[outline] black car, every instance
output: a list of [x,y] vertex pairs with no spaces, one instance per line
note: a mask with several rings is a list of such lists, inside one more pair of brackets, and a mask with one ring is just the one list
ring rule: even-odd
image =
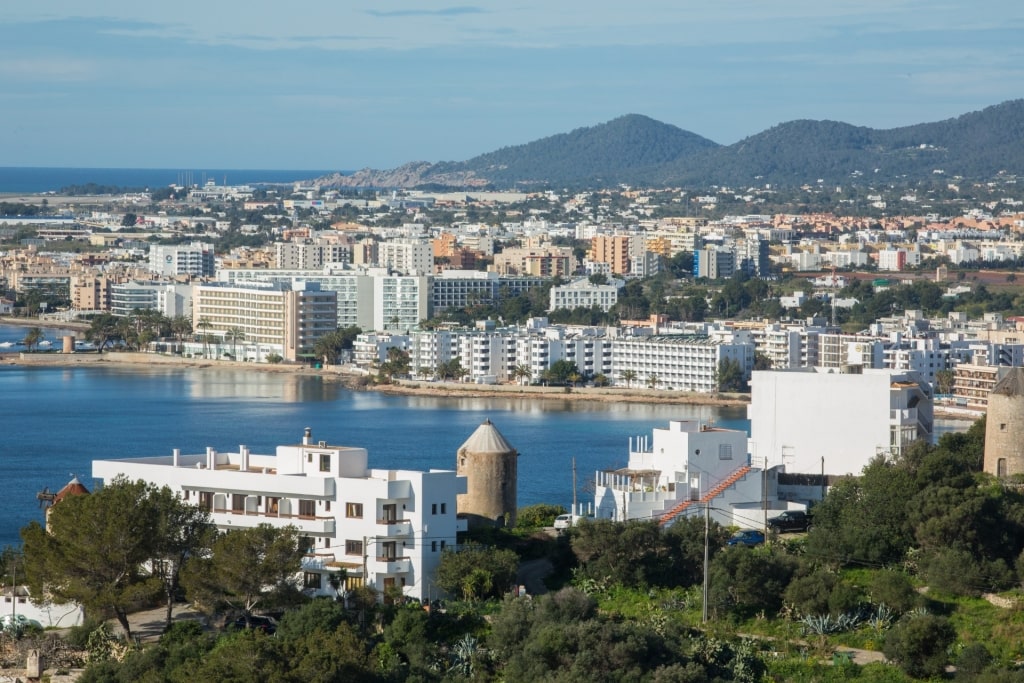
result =
[[275,635],[277,628],[277,623],[274,618],[267,616],[258,616],[254,615],[247,618],[244,616],[239,617],[228,624],[227,629],[231,631],[250,629],[261,631],[267,635]]
[[790,510],[782,513],[778,516],[767,520],[768,529],[778,532],[806,532],[810,526],[810,519],[805,511]]

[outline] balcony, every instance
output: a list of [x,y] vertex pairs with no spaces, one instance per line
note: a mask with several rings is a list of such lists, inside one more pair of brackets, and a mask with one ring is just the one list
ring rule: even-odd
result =
[[379,519],[376,524],[385,527],[377,531],[378,536],[393,537],[408,536],[413,534],[411,521],[407,520],[393,520]]
[[378,565],[377,570],[378,573],[396,574],[397,573],[407,573],[411,571],[411,559],[404,557],[390,557],[384,556],[382,557],[376,557],[375,560]]
[[216,509],[211,512],[211,522],[221,528],[250,528],[262,524],[267,524],[275,528],[283,528],[289,526],[295,527],[300,533],[321,536],[329,536],[335,534],[336,524],[334,517],[316,517],[282,514],[272,514],[260,512],[252,513],[222,509]]
[[918,419],[918,412],[917,408],[913,408],[909,409],[900,409],[890,410],[890,424],[897,425],[913,425],[917,423]]

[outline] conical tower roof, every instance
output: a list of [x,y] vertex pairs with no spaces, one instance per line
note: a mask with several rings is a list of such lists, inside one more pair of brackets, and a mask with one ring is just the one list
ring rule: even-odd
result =
[[1019,397],[1024,396],[1024,368],[1020,367],[1012,367],[1006,375],[996,383],[990,393],[1003,395],[1011,397]]
[[507,454],[516,453],[515,449],[511,446],[489,419],[485,420],[474,432],[460,448],[459,452],[465,451],[472,453],[484,454],[488,453],[495,454]]
[[88,489],[81,483],[77,477],[74,477],[67,485],[54,495],[53,504],[57,503],[69,496],[86,495],[90,493]]

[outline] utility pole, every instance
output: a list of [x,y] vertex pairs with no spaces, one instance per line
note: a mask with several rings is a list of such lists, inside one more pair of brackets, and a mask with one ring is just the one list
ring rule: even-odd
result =
[[572,479],[573,500],[571,513],[575,516],[577,513],[577,474],[575,457],[572,457],[572,473],[573,481]]
[[707,623],[708,619],[709,579],[709,533],[710,511],[710,501],[705,503],[705,533],[704,546],[703,589],[702,612],[702,623]]

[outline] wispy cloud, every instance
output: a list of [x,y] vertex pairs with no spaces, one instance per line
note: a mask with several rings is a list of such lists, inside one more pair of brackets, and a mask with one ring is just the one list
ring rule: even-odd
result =
[[366,13],[372,16],[380,18],[398,18],[424,16],[450,17],[475,14],[483,14],[488,13],[483,8],[474,6],[458,6],[436,9],[414,9],[383,11],[381,10],[366,10]]

